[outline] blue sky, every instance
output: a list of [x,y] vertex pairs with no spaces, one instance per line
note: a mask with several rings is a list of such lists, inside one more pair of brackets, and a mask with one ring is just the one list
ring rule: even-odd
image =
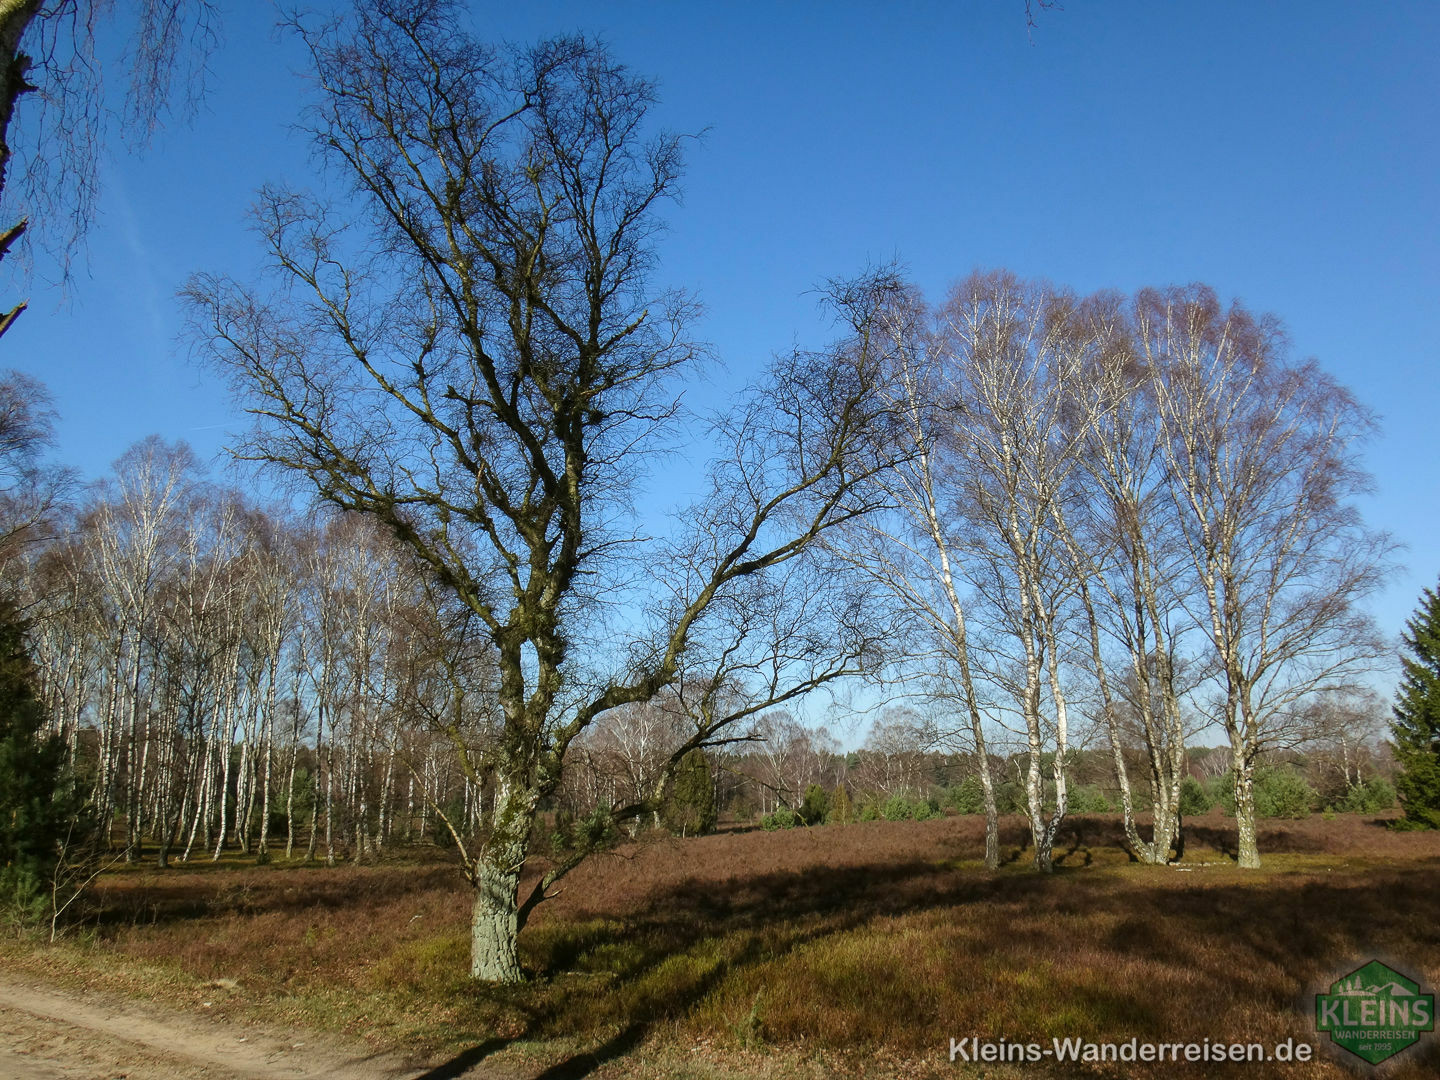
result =
[[[534,2],[474,5],[476,27],[491,37],[521,41],[577,29],[601,34],[625,63],[660,82],[664,125],[707,134],[691,149],[684,196],[661,247],[663,278],[699,293],[708,311],[700,332],[726,361],[720,384],[739,384],[774,351],[824,338],[811,289],[817,281],[897,257],[933,296],[975,267],[1003,267],[1085,290],[1203,281],[1287,322],[1297,355],[1316,357],[1382,417],[1383,434],[1367,454],[1379,491],[1365,504],[1369,520],[1407,545],[1405,571],[1375,606],[1384,630],[1397,634],[1419,591],[1440,573],[1434,431],[1440,329],[1440,4],[1069,1],[1027,33],[1022,0],[951,3],[756,3],[713,5]],[[172,125],[141,159],[115,149],[105,165],[101,215],[69,296],[32,284],[31,308],[4,340],[1,363],[35,373],[53,389],[62,416],[60,457],[96,477],[131,443],[153,432],[190,441],[204,457],[216,454],[238,421],[221,387],[185,359],[175,289],[195,269],[249,274],[259,256],[243,218],[255,188],[270,180],[308,181],[308,145],[291,130],[305,93],[296,46],[274,35],[269,5],[231,0],[205,104],[193,125]]]

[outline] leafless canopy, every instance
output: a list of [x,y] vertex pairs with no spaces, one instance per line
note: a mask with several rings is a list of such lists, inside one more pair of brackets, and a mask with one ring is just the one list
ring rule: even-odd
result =
[[[118,117],[127,144],[133,149],[145,146],[167,115],[189,115],[204,93],[206,66],[219,40],[219,17],[211,0],[135,0],[117,5],[111,0],[6,0],[0,4],[0,60],[5,64],[0,83],[0,190],[5,194],[6,219],[30,219],[26,240],[54,259],[61,277],[69,277],[70,258],[93,219],[99,190],[99,161],[111,120]],[[97,45],[102,22],[118,17],[125,43],[123,57],[106,57]],[[126,91],[119,100],[106,92],[105,82],[118,71],[125,75]],[[11,185],[11,154],[18,159],[18,183]]]
[[19,372],[0,373],[0,568],[26,545],[52,537],[54,519],[74,482],[70,470],[46,464],[42,458],[53,442],[54,413],[48,391],[33,379]]
[[705,495],[665,542],[646,544],[641,582],[616,563],[639,540],[628,504],[636,475],[678,415],[676,376],[703,353],[684,334],[693,303],[650,286],[659,205],[676,193],[683,138],[652,127],[653,89],[585,37],[558,38],[525,48],[487,46],[466,33],[458,4],[374,0],[339,22],[294,24],[312,56],[319,96],[310,121],[320,156],[348,189],[331,200],[279,187],[263,192],[255,216],[281,287],[267,295],[218,278],[196,277],[187,290],[202,351],[232,378],[259,423],[241,454],[303,479],[326,503],[379,520],[412,552],[447,595],[479,619],[495,650],[504,733],[485,765],[498,786],[496,823],[471,869],[490,930],[476,937],[476,974],[513,979],[514,888],[538,801],[556,788],[570,743],[603,712],[674,690],[693,728],[669,764],[692,747],[725,739],[726,726],[867,663],[879,631],[866,625],[853,594],[831,587],[815,538],[877,504],[886,408],[874,391],[878,369],[864,329],[874,290],[862,285],[833,297],[846,334],[833,349],[786,355],[711,432],[718,449]]

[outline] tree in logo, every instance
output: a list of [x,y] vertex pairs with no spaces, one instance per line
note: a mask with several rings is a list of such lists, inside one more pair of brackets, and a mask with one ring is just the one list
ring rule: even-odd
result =
[[1417,1042],[1421,1033],[1434,1030],[1435,1000],[1433,994],[1422,994],[1417,983],[1377,961],[1372,961],[1332,983],[1329,992],[1316,996],[1316,1030],[1328,1031],[1335,1044],[1373,1064],[1379,1064]]

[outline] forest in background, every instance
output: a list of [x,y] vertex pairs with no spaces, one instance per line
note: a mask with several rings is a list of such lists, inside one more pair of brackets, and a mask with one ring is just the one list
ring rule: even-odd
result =
[[[482,834],[496,801],[485,763],[499,721],[493,656],[462,615],[443,603],[405,548],[364,515],[294,510],[211,480],[185,445],[151,437],[116,462],[113,475],[81,489],[67,470],[45,463],[51,416],[42,386],[14,375],[2,385],[8,429],[5,586],[25,614],[50,725],[87,789],[97,829],[127,859],[218,858],[226,846],[261,857],[363,860],[396,843],[452,843]],[[1175,502],[1164,500],[1160,425],[1132,404],[1125,418],[1141,430],[1090,429],[1088,448],[1067,432],[1074,460],[1049,464],[1065,474],[1053,507],[1024,505],[1024,486],[976,467],[954,431],[940,450],[896,459],[891,503],[833,546],[872,618],[883,618],[894,639],[872,670],[877,693],[891,696],[857,750],[779,707],[760,713],[727,743],[691,753],[677,773],[671,756],[693,728],[684,708],[660,697],[607,711],[576,742],[538,828],[556,849],[619,835],[607,811],[648,804],[627,826],[706,832],[722,817],[773,826],[986,812],[986,793],[966,706],[985,712],[995,812],[1030,814],[1029,778],[1040,779],[1039,830],[1057,809],[1057,776],[1068,786],[1066,812],[1109,812],[1173,804],[1176,815],[1236,806],[1231,748],[1187,746],[1197,732],[1219,733],[1215,661],[1206,658],[1204,627],[1191,622],[1195,575]],[[1316,639],[1327,651],[1285,657],[1300,669],[1248,752],[1262,776],[1261,816],[1393,806],[1392,771],[1379,702],[1361,685],[1336,677],[1364,671],[1367,640]],[[992,503],[997,491],[1036,523],[1029,547],[997,547]],[[957,580],[969,604],[971,693],[958,676],[957,607],[941,608]],[[1037,596],[1055,598],[1043,621],[1015,622],[1009,603],[1028,565]],[[1054,661],[1048,685],[1020,683],[1026,645]],[[1342,593],[1316,635],[1365,625]],[[1317,564],[1295,566],[1294,596],[1317,603]],[[1053,714],[1058,694],[1080,717],[1061,750]],[[1012,405],[1053,410],[1058,432],[1076,416],[1072,404],[1016,399]],[[1037,364],[1030,390],[1073,393]],[[1047,431],[1042,442],[1018,448],[1043,465],[1058,435]],[[894,340],[888,347],[912,364],[917,341]],[[1060,533],[1063,509],[1088,532]],[[937,568],[943,556],[958,568],[949,582]]]

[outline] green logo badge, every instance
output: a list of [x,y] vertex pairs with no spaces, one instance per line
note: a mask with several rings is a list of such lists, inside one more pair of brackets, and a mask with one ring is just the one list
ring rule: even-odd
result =
[[1435,999],[1433,994],[1421,994],[1418,983],[1376,961],[1372,961],[1334,982],[1329,992],[1316,996],[1316,1022],[1318,1031],[1328,1031],[1335,1044],[1373,1064],[1382,1062],[1416,1043],[1422,1032],[1434,1031]]

